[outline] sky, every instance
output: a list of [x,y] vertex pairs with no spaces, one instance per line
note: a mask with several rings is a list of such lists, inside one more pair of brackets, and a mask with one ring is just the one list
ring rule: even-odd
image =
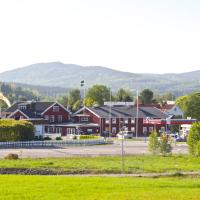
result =
[[200,70],[200,0],[0,0],[0,72],[5,71],[39,62],[50,62],[59,61],[68,64],[77,64],[85,66],[103,66],[118,70],[136,73],[178,73],[196,70]]

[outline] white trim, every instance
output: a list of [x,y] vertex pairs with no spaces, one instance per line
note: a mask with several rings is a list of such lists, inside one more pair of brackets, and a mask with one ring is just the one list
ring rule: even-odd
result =
[[28,120],[29,118],[26,114],[21,111],[22,110],[17,109],[16,111],[10,114],[7,118],[9,118],[18,112],[19,112],[24,115]]
[[85,109],[89,110],[90,112],[99,118],[102,118],[100,116],[88,108],[89,107],[84,106],[84,107],[80,109],[76,112],[72,115],[74,115],[78,114],[80,112]]
[[42,116],[45,112],[46,112],[51,108],[57,104],[62,108],[69,113],[70,113],[68,109],[67,109],[61,104],[57,102],[54,103],[41,113]]

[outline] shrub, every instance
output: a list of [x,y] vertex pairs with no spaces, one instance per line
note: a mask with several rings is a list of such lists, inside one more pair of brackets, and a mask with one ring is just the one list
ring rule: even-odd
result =
[[165,156],[167,154],[171,153],[172,149],[170,142],[169,136],[165,133],[164,132],[161,136],[159,143],[159,150],[161,154]]
[[150,134],[149,139],[148,148],[150,152],[154,153],[152,154],[157,154],[158,153],[159,143],[157,135],[157,133],[158,132],[154,131]]
[[148,146],[149,151],[153,153],[154,154],[160,153],[165,156],[167,154],[171,153],[172,148],[170,142],[168,135],[164,133],[161,135],[160,140],[158,140],[157,133],[157,132],[153,131],[150,135]]
[[93,139],[98,139],[99,137],[98,136],[90,135],[80,135],[80,140],[84,140]]
[[4,157],[4,159],[14,160],[19,159],[18,154],[9,153],[9,154]]
[[62,138],[60,137],[56,137],[56,140],[62,140]]
[[40,136],[35,136],[34,140],[37,141],[43,141],[44,140],[42,135],[38,135]]
[[25,141],[34,140],[34,125],[30,122],[23,120],[18,120],[6,119],[2,119],[4,120],[0,120],[0,140],[1,142],[14,141]]
[[196,145],[196,149],[195,154],[196,156],[200,156],[200,141],[198,141],[198,143]]
[[189,150],[190,154],[195,155],[196,155],[197,151],[198,146],[197,148],[198,143],[200,140],[200,123],[198,122],[199,123],[194,123],[191,127],[190,132],[189,130],[189,134],[187,138],[187,143],[189,147]]
[[43,138],[45,139],[43,140],[52,140],[51,137],[47,136]]

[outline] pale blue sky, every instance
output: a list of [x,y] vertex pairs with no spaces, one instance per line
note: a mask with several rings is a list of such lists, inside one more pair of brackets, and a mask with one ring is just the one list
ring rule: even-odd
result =
[[160,73],[173,72],[177,73],[195,70],[200,70],[200,1],[190,0],[120,0],[14,0],[0,0],[0,72],[11,69],[39,62],[43,62],[60,61],[66,63],[72,63],[86,66],[91,65],[106,66],[114,69],[139,73]]

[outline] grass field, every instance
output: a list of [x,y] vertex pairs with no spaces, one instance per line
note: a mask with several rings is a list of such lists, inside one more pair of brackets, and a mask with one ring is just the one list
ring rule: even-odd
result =
[[75,177],[53,176],[34,176],[0,175],[0,200],[56,200],[105,200],[198,200],[200,197],[200,179],[194,178],[142,178],[120,177]]
[[[32,159],[28,159],[10,160],[0,159],[0,168],[24,168],[43,169],[47,169],[59,171],[64,171],[70,173],[121,173],[121,157],[117,156],[113,157],[83,157],[61,158],[52,158]],[[167,157],[157,156],[142,156],[125,156],[125,173],[137,173],[162,172],[193,171],[200,171],[200,159],[197,157],[193,157],[186,155],[182,155],[178,156],[175,155]]]

